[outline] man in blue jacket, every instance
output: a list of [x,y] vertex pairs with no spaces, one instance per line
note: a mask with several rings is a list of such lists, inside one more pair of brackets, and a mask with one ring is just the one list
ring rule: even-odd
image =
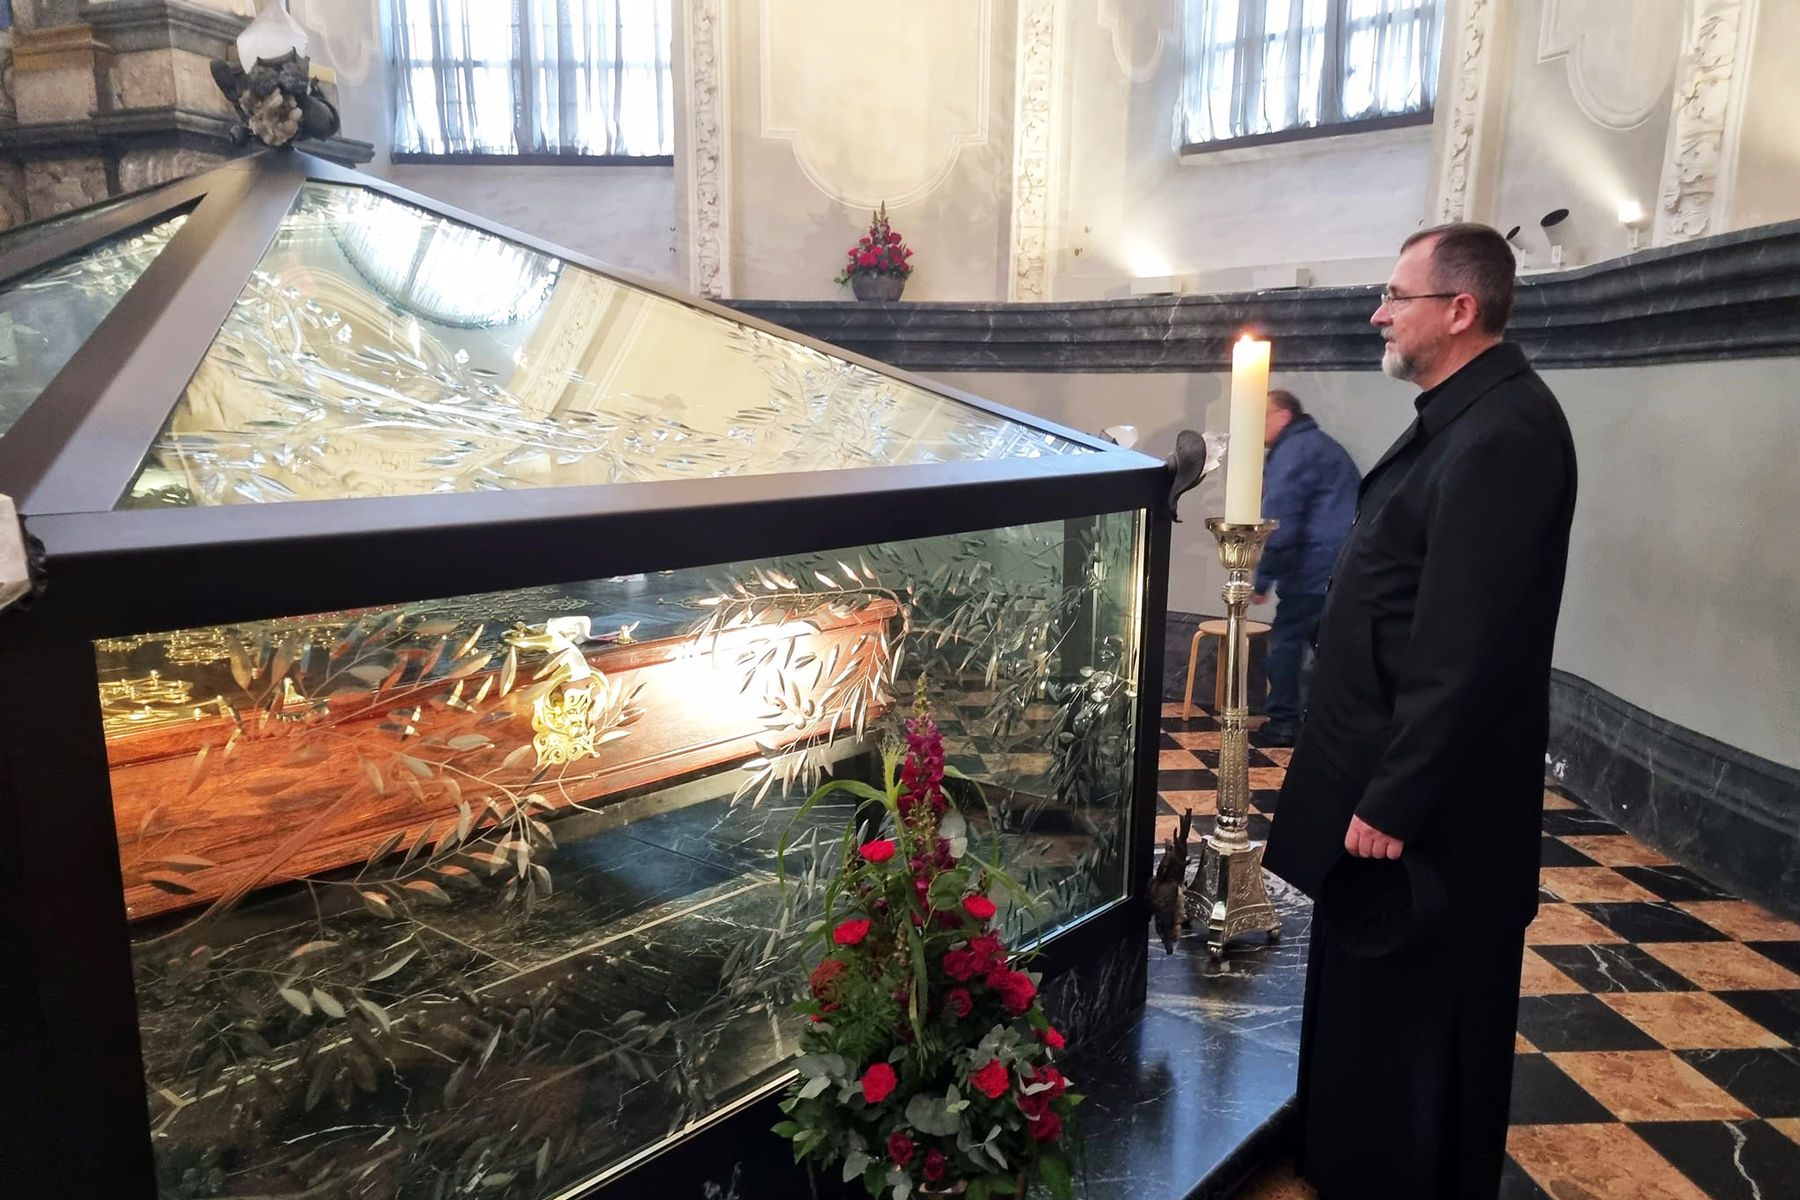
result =
[[1304,712],[1303,667],[1316,641],[1333,566],[1355,517],[1360,476],[1350,457],[1336,441],[1323,432],[1291,392],[1273,389],[1268,395],[1265,441],[1269,451],[1265,467],[1263,513],[1281,524],[1265,545],[1255,583],[1255,604],[1265,603],[1270,589],[1278,590],[1279,601],[1269,637],[1267,667],[1269,686],[1266,722],[1251,740],[1262,746],[1293,746]]

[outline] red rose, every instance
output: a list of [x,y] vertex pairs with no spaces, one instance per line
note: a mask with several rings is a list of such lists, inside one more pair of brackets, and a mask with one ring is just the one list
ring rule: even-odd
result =
[[1046,1092],[1041,1091],[1029,1094],[1021,1094],[1017,1100],[1019,1108],[1032,1120],[1040,1119],[1049,1111],[1050,1095]]
[[1006,1068],[998,1059],[995,1059],[970,1076],[970,1083],[990,1099],[996,1099],[1007,1091],[1010,1084],[1010,1078]]
[[814,996],[823,999],[828,998],[837,978],[849,968],[842,960],[826,959],[815,968],[810,977],[810,987]]
[[928,1150],[923,1159],[922,1172],[924,1179],[928,1182],[935,1182],[941,1179],[945,1171],[946,1165],[946,1158],[939,1150]]
[[873,251],[866,251],[859,255],[857,261],[859,266],[867,268],[873,268],[877,263],[880,257]]
[[1060,1115],[1053,1111],[1046,1111],[1043,1115],[1028,1123],[1031,1138],[1041,1142],[1051,1141],[1058,1137],[1063,1129]]
[[850,919],[842,922],[834,929],[833,939],[837,945],[850,946],[860,944],[866,937],[870,927],[870,921],[866,919]]
[[1046,1065],[1034,1068],[1031,1084],[1049,1083],[1051,1087],[1047,1092],[1041,1093],[1053,1099],[1063,1096],[1067,1088],[1067,1080],[1056,1067]]
[[886,236],[887,243],[893,245],[900,243],[902,239],[900,233],[893,231],[889,231]]
[[871,863],[882,863],[890,860],[895,853],[896,845],[893,840],[883,839],[869,842],[860,847],[859,852],[865,860]]
[[890,1158],[898,1165],[904,1167],[909,1163],[915,1153],[915,1143],[904,1131],[895,1131],[888,1136],[887,1147]]
[[897,1075],[889,1064],[884,1062],[871,1065],[860,1080],[864,1099],[871,1104],[881,1103],[892,1092],[897,1084]]
[[969,915],[980,921],[985,921],[992,918],[996,912],[996,905],[984,895],[970,895],[963,899],[962,906]]
[[1014,1015],[1021,1015],[1029,1008],[1036,993],[1035,986],[1025,974],[999,968],[989,972],[986,978],[987,987],[999,993],[1008,1012]]
[[1046,1045],[1054,1049],[1063,1049],[1066,1045],[1066,1041],[1063,1035],[1053,1027],[1048,1027],[1038,1033],[1039,1039]]
[[968,990],[963,988],[957,988],[951,990],[946,994],[944,1004],[945,1009],[957,1017],[966,1017],[972,1009],[972,998]]
[[953,978],[959,981],[967,981],[977,973],[979,965],[975,955],[967,949],[948,951],[944,957],[944,970]]
[[1006,960],[1006,953],[997,935],[990,932],[968,940],[968,949],[976,955],[979,965],[978,969],[984,973],[1003,965]]

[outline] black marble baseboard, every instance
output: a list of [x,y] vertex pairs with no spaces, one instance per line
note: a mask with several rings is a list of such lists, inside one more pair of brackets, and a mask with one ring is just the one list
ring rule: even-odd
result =
[[[1276,366],[1284,370],[1379,370],[1381,342],[1369,323],[1381,286],[1372,285],[1055,303],[861,303],[841,301],[739,300],[737,309],[903,369],[947,371],[1096,372],[1122,371],[1215,372],[1229,370],[1230,346],[1245,329],[1256,330],[1278,342]],[[1800,354],[1800,220],[1743,230],[1573,269],[1521,278],[1508,333],[1541,368],[1577,368]]]
[[1552,727],[1547,765],[1550,773],[1573,797],[1642,840],[1738,894],[1791,918],[1800,918],[1800,771],[1756,756],[1663,719],[1579,677],[1554,671],[1551,690]]

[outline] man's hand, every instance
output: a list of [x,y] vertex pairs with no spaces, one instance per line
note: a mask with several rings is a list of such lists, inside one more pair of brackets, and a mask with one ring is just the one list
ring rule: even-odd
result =
[[1268,603],[1268,596],[1264,593],[1257,593],[1252,595],[1251,602],[1254,605],[1262,605]]
[[1345,850],[1356,857],[1394,859],[1400,857],[1404,848],[1402,841],[1385,834],[1353,815],[1345,839]]

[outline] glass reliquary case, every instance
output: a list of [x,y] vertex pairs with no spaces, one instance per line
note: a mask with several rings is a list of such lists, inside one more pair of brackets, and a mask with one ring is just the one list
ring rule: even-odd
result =
[[300,155],[254,158],[104,207],[0,236],[0,479],[37,551],[32,595],[0,617],[0,787],[14,842],[1,993],[14,1180],[41,1196],[556,1197],[607,1187],[722,1119],[761,1120],[796,1048],[797,940],[814,917],[815,882],[856,814],[824,803],[796,822],[800,802],[823,778],[877,776],[882,743],[923,703],[943,725],[974,825],[1033,899],[1006,914],[1012,935],[1042,941],[1047,972],[1119,942],[1141,944],[1154,782],[1155,677],[1167,539],[1163,470],[1150,460],[815,345],[719,308],[635,284],[364,177]]

